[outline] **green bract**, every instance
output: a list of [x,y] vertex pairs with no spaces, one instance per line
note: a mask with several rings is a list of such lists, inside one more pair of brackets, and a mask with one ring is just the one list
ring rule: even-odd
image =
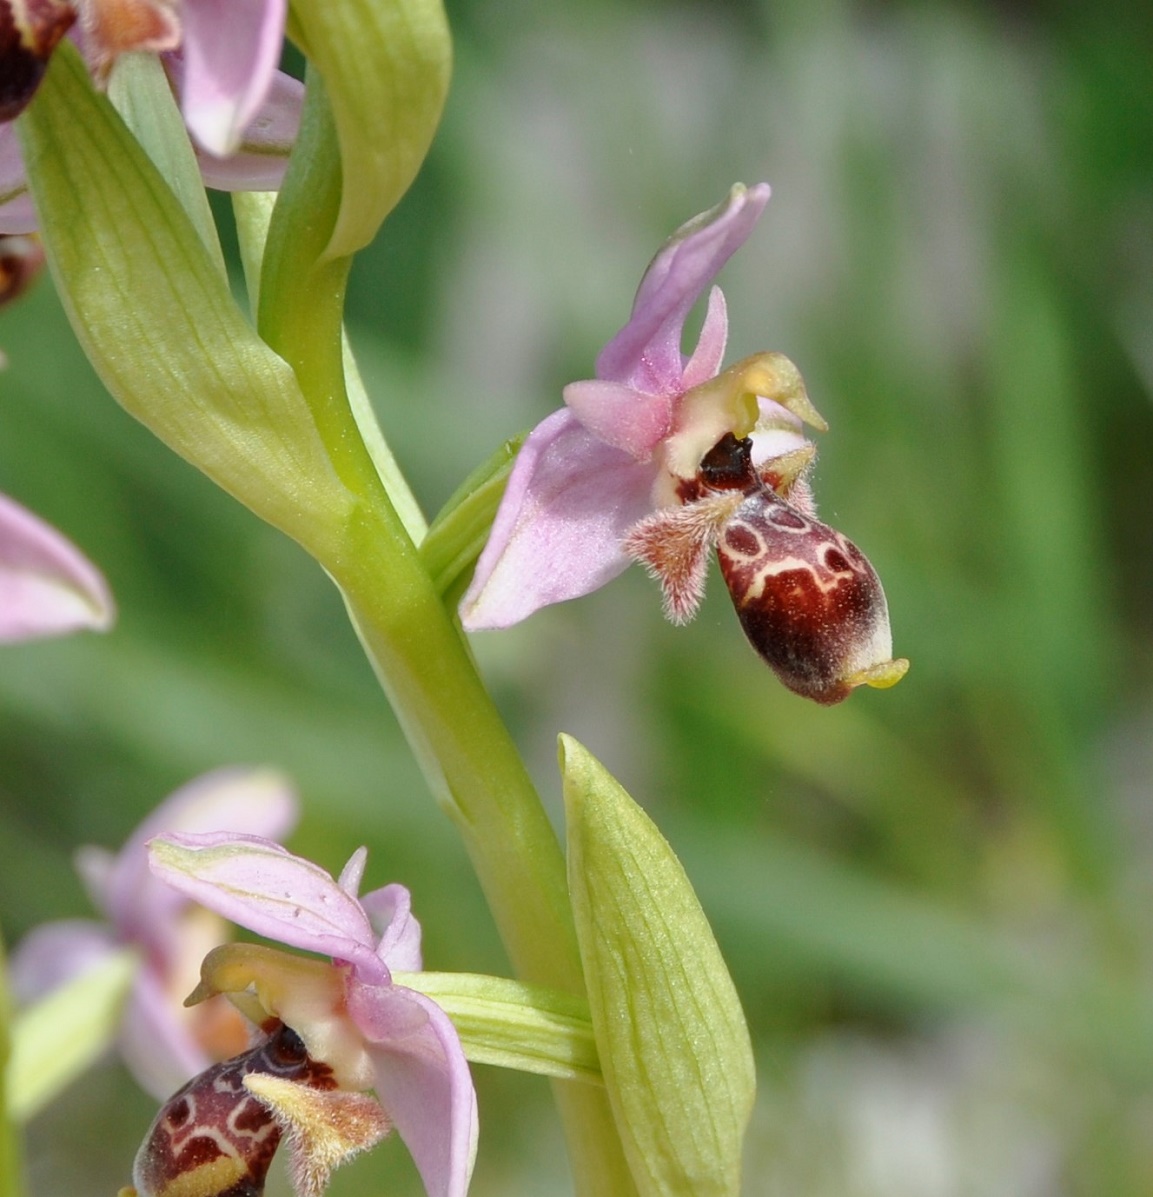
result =
[[738,998],[703,911],[677,858],[654,824],[599,762],[574,740],[561,736],[561,756],[568,830],[568,875],[595,1036],[606,1086],[637,1189],[643,1197],[733,1197],[739,1192],[742,1142],[752,1107],[755,1085],[751,1044]]
[[169,445],[259,515],[297,539],[322,560],[333,558],[357,501],[335,473],[292,369],[256,335],[180,203],[106,98],[94,91],[79,55],[66,44],[57,51],[37,98],[20,120],[25,160],[51,265],[70,320],[91,362],[114,397]]
[[222,275],[226,270],[217,232],[197,161],[172,89],[159,58],[149,53],[126,53],[117,59],[109,79],[108,96],[129,129],[140,143],[185,210]]
[[442,4],[437,0],[294,0],[291,6],[290,33],[323,76],[329,89],[344,170],[340,213],[325,256],[338,259],[364,247],[413,180],[427,152],[444,106],[451,69],[451,39]]
[[520,1070],[563,1079],[600,1083],[601,1076],[586,1000],[576,995],[497,977],[461,973],[393,972],[393,982],[431,997],[450,1016],[457,1031],[466,1057],[471,1061]]

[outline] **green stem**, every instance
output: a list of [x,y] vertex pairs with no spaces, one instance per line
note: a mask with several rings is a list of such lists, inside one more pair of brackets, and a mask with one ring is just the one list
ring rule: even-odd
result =
[[[340,160],[326,96],[316,73],[310,73],[302,131],[271,222],[260,278],[259,330],[270,346],[292,365],[338,473],[360,500],[337,551],[322,563],[342,590],[352,620],[436,798],[456,821],[516,973],[527,981],[583,995],[583,980],[560,845],[518,752],[477,672],[458,625],[446,610],[384,487],[360,436],[345,391],[340,330],[348,259],[326,260],[323,256],[340,203]],[[553,1084],[568,1138],[578,1194],[628,1195],[634,1190],[604,1092],[586,1084],[558,1081]]]

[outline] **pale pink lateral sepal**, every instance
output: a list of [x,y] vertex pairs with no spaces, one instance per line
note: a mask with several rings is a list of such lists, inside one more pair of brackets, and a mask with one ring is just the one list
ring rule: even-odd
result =
[[276,191],[282,182],[289,155],[299,130],[304,91],[303,84],[278,70],[274,75],[268,94],[258,111],[243,130],[236,150],[227,157],[220,157],[200,149],[197,155],[203,181],[207,187],[225,191]]
[[106,631],[115,619],[115,608],[108,586],[100,571],[70,542],[47,523],[5,495],[0,495],[0,643],[60,635],[83,629]]
[[508,627],[543,606],[587,594],[619,574],[629,564],[621,546],[626,531],[649,510],[655,467],[637,463],[631,456],[596,438],[565,408],[546,418],[531,434],[520,451],[490,535],[460,609],[464,626],[471,630]]
[[186,122],[196,141],[206,150],[221,158],[231,154],[239,147],[244,132],[263,104],[278,64],[282,47],[286,4],[284,0],[193,0],[182,5],[183,55],[182,106]]

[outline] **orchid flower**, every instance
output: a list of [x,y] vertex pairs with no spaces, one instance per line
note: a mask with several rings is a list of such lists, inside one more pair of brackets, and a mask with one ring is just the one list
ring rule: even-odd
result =
[[119,1048],[127,1065],[143,1088],[160,1099],[218,1059],[236,1054],[248,1042],[245,1024],[232,1008],[222,1002],[191,1012],[180,1003],[196,979],[203,955],[228,937],[225,923],[156,880],[149,872],[145,844],[161,831],[201,831],[229,827],[284,836],[296,820],[296,801],[284,779],[267,770],[225,769],[206,774],[176,791],[141,823],[118,854],[89,846],[78,853],[77,866],[95,905],[108,921],[66,920],[44,924],[25,937],[10,959],[10,977],[16,999],[24,1003],[40,998],[128,945],[136,947],[142,956],[121,1022]]
[[[337,1085],[336,1095],[315,1091],[315,1085],[249,1079],[246,1083],[291,1131],[292,1169],[298,1193],[322,1192],[329,1166],[374,1140],[382,1126],[394,1125],[413,1157],[429,1197],[464,1197],[471,1173],[477,1141],[476,1096],[459,1038],[448,1016],[427,996],[392,982],[392,972],[421,970],[420,926],[411,913],[410,891],[394,883],[357,898],[366,858],[365,849],[357,850],[336,881],[318,866],[259,836],[216,834],[159,836],[149,845],[152,871],[184,896],[269,939],[332,959],[319,961],[256,945],[232,944],[214,950],[204,962],[201,984],[188,1001],[193,1002],[225,992],[258,1026],[287,1026],[300,1037],[311,1061],[328,1066]],[[375,1123],[357,1106],[359,1131],[346,1136],[347,1114],[339,1099],[374,1089],[383,1112]],[[162,1119],[160,1140],[149,1139],[138,1160],[137,1185],[143,1197],[142,1174],[155,1158],[169,1155]],[[317,1143],[335,1138],[342,1144],[328,1155]]]
[[856,546],[817,520],[805,473],[816,452],[802,434],[803,422],[825,430],[796,367],[779,353],[755,354],[722,371],[728,316],[722,291],[712,286],[698,343],[690,357],[681,352],[685,319],[705,288],[748,237],[770,197],[765,183],[748,188],[736,184],[725,202],[682,226],[658,253],[642,279],[629,320],[598,356],[595,378],[566,386],[563,407],[532,430],[519,454],[490,534],[460,608],[463,626],[470,630],[508,627],[546,605],[587,594],[618,575],[633,559],[646,565],[663,587],[666,613],[675,623],[692,618],[702,597],[708,549],[716,548],[746,635],[787,686],[821,703],[840,701],[856,684],[892,685],[908,665],[892,661],[887,606],[877,576]]
[[686,359],[680,350],[684,323],[697,298],[751,232],[770,197],[767,183],[748,188],[736,186],[725,203],[682,227],[662,248],[643,277],[628,324],[605,346],[596,363],[596,379],[571,384],[564,389],[565,406],[545,419],[530,434],[518,456],[489,539],[461,605],[463,625],[470,630],[508,627],[546,605],[588,594],[621,573],[631,561],[623,546],[630,528],[654,510],[676,504],[678,482],[694,477],[701,456],[729,430],[755,431],[761,456],[778,455],[804,446],[799,414],[820,425],[800,385],[781,395],[794,410],[763,396],[752,406],[736,388],[737,379],[718,379],[727,337],[727,311],[722,291],[713,286],[696,350]]
[[79,550],[51,526],[13,500],[0,493],[0,643],[60,635],[82,629],[107,630],[114,620],[115,608],[107,583],[99,571]]
[[[0,0],[0,67],[27,80],[21,95],[11,96],[8,87],[0,88],[0,119],[10,120],[31,98],[48,57],[65,28],[75,19],[74,33],[97,80],[104,80],[117,55],[127,51],[159,52],[180,99],[183,115],[197,149],[206,185],[223,190],[274,190],[282,180],[288,153],[298,129],[303,90],[301,83],[276,69],[283,43],[286,0],[251,0],[222,4],[218,0],[37,0]],[[36,227],[14,127],[0,124],[0,232],[26,233]],[[27,39],[4,40],[5,12]]]

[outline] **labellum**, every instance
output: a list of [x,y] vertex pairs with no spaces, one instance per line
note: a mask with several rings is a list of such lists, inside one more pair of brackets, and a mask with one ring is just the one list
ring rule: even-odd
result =
[[300,1037],[289,1028],[276,1022],[267,1038],[243,1054],[211,1067],[188,1083],[167,1102],[156,1117],[137,1156],[133,1172],[135,1189],[122,1190],[122,1197],[258,1197],[264,1192],[267,1170],[282,1138],[281,1124],[267,1104],[246,1087],[246,1077],[258,1073],[322,1091],[336,1088],[330,1067],[310,1058]]
[[39,238],[33,235],[0,235],[0,307],[13,301],[23,294],[41,273],[46,259]]
[[625,543],[626,552],[644,563],[663,585],[666,613],[678,623],[692,617],[702,595],[707,549],[715,545],[721,570],[747,638],[788,689],[827,706],[841,701],[859,684],[882,688],[893,685],[906,673],[908,662],[891,658],[891,637],[886,599],[878,575],[860,550],[841,533],[815,519],[802,473],[813,457],[808,449],[768,461],[759,471],[752,461],[752,440],[728,433],[703,457],[696,477],[683,487],[683,507],[662,510],[635,525]]
[[77,18],[77,10],[73,4],[57,0],[0,0],[0,122],[7,122],[15,118],[31,100],[44,74],[50,55],[61,38]]

